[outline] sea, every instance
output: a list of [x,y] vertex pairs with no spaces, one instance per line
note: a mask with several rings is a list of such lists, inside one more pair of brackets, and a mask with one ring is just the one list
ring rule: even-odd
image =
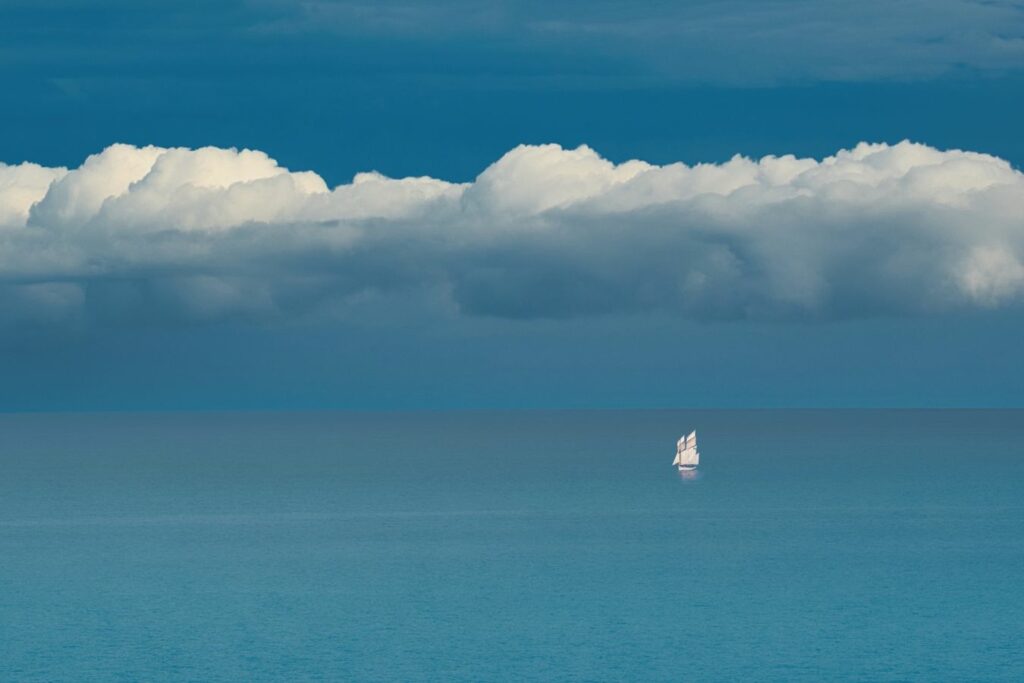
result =
[[[1024,681],[1024,412],[979,410],[645,411],[390,412],[386,413],[0,414],[0,681]],[[684,478],[671,465],[678,436],[696,428],[702,457],[697,477]]]

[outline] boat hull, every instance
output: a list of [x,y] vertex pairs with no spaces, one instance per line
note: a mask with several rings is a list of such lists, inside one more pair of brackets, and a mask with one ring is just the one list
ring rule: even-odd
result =
[[679,465],[677,466],[679,471],[691,471],[697,469],[697,465]]

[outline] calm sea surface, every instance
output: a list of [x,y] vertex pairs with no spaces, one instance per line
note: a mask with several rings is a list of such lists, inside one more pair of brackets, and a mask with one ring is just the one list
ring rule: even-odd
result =
[[[634,411],[411,414],[0,415],[0,680],[7,681],[628,681],[740,680],[1024,681],[1024,411]],[[683,481],[670,465],[677,436],[697,427],[704,459],[698,480]]]

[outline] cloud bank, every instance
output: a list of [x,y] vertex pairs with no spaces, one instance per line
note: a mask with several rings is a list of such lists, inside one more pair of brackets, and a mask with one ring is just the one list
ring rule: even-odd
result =
[[73,169],[0,163],[0,324],[209,321],[232,317],[267,319],[326,312],[348,316],[387,315],[387,308],[427,306],[436,314],[531,319],[656,312],[694,319],[826,320],[885,315],[920,315],[983,307],[1014,306],[1024,298],[1024,175],[999,158],[969,151],[944,151],[906,141],[895,145],[863,143],[820,160],[786,156],[736,157],[722,164],[655,165],[635,160],[615,165],[587,147],[519,146],[488,167],[470,184],[427,178],[392,179],[371,171],[331,189],[316,172],[291,172],[260,151],[211,148],[191,149],[112,145]]

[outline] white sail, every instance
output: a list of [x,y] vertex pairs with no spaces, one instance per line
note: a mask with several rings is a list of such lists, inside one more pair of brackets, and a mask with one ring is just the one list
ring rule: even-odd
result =
[[691,468],[696,467],[699,463],[699,454],[696,448],[696,432],[694,431],[687,436],[681,437],[677,442],[677,451],[672,464],[681,468]]
[[680,465],[697,465],[699,462],[699,453],[694,449],[687,449],[678,455]]

